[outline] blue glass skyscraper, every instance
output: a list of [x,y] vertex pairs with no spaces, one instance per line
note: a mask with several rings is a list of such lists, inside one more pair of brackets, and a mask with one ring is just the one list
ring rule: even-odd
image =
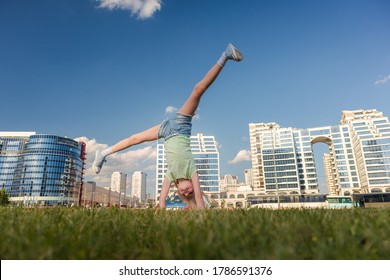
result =
[[4,188],[9,195],[11,202],[33,205],[69,205],[78,204],[82,188],[85,153],[85,144],[68,138],[52,135],[40,135],[33,133],[22,133],[0,132],[0,188]]

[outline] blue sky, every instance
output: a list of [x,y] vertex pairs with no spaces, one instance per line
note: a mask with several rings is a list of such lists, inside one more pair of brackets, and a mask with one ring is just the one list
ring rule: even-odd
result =
[[229,62],[216,82],[207,92],[200,105],[198,119],[193,122],[193,131],[215,136],[220,146],[221,175],[228,173],[238,176],[243,181],[243,169],[252,167],[247,155],[250,149],[248,124],[254,122],[276,122],[285,127],[306,128],[339,124],[342,110],[377,109],[390,116],[390,2],[386,0],[332,0],[326,1],[248,0],[216,1],[198,0],[100,0],[20,0],[8,1],[0,0],[0,82],[2,131],[31,131],[83,139],[88,145],[87,179],[108,184],[110,173],[116,170],[130,174],[137,170],[145,170],[148,174],[150,187],[154,185],[155,169],[155,143],[145,144],[113,156],[100,176],[92,176],[90,165],[95,150],[115,143],[125,137],[160,123],[166,116],[165,110],[170,106],[180,108],[195,84],[216,61],[229,42],[233,42],[245,55],[241,63]]

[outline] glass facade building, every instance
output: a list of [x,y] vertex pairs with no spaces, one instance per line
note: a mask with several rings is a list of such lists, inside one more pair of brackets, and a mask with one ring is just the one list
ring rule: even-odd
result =
[[[199,132],[197,135],[190,137],[191,150],[195,161],[202,191],[209,193],[219,193],[219,179],[220,175],[219,154],[214,136],[205,136]],[[156,198],[158,201],[167,168],[165,153],[163,144],[158,144],[157,147],[156,190]]]
[[0,188],[4,188],[9,195],[11,202],[27,205],[65,205],[78,204],[81,196],[85,155],[85,144],[68,138],[52,135],[40,135],[33,132],[22,133],[6,132],[0,132]]
[[359,192],[367,193],[372,192],[390,192],[390,123],[383,113],[374,110],[343,111],[340,125],[305,129],[283,128],[275,123],[255,123],[249,124],[252,163],[253,185],[255,189],[268,193],[282,190],[287,193],[318,193],[318,179],[313,150],[313,145],[320,142],[328,145],[329,153],[323,157],[327,184],[329,193],[335,195],[348,195]]

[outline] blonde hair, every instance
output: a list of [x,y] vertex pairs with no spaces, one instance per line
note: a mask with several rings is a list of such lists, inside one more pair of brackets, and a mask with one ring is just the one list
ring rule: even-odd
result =
[[[198,209],[195,199],[195,197],[193,194],[188,197],[185,197],[178,193],[178,194],[181,198],[190,208],[191,209]],[[206,195],[203,193],[202,192],[202,197],[205,209],[206,207],[207,209],[212,207],[212,204],[208,195]]]
[[190,197],[186,197],[182,195],[178,192],[178,194],[181,198],[183,201],[184,202],[191,208],[189,209],[197,209],[197,205],[195,200],[195,196],[193,195],[188,196]]

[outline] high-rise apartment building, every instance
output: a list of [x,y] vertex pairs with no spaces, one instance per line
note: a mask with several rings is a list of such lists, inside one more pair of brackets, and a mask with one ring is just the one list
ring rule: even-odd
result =
[[253,178],[253,185],[256,190],[267,192],[283,191],[290,193],[311,193],[318,192],[318,179],[312,146],[318,142],[326,143],[329,148],[329,155],[324,159],[329,194],[348,195],[354,192],[375,192],[390,191],[390,123],[383,113],[374,110],[343,111],[340,125],[305,129],[283,128],[275,123],[249,123]]
[[[356,182],[360,184],[361,191],[365,193],[378,192],[390,192],[390,124],[388,118],[383,115],[383,113],[375,110],[359,110],[355,111],[344,111],[340,125],[348,127],[350,133],[352,148],[356,161],[357,173],[359,178]],[[336,177],[336,183],[338,178]]]
[[253,180],[252,169],[245,169],[244,172],[245,181],[245,185],[249,186],[253,186]]
[[[198,134],[190,137],[190,142],[192,154],[193,154],[199,177],[201,188],[203,192],[214,193],[218,193],[219,191],[219,154],[214,136],[206,136],[199,132]],[[167,170],[167,166],[163,144],[158,144],[157,147],[156,190],[156,199],[158,200],[165,174]]]
[[0,132],[0,188],[4,188],[9,195],[11,202],[32,205],[39,205],[78,204],[81,197],[85,156],[85,144],[68,138],[52,135],[40,135],[33,132]]
[[119,193],[122,194],[126,195],[126,190],[127,174],[120,172],[113,172],[111,176],[111,190]]
[[146,199],[146,188],[147,174],[143,172],[139,171],[135,171],[132,176],[132,184],[131,189],[132,187],[132,194],[133,198],[134,196],[140,199],[140,201],[145,201]]

